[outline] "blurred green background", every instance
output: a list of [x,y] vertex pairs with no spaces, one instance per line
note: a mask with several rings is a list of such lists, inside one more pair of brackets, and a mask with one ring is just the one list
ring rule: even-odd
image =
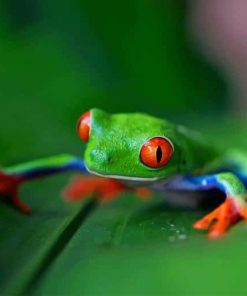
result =
[[74,136],[74,126],[79,115],[90,108],[97,107],[112,112],[143,111],[180,122],[194,114],[201,116],[206,113],[215,112],[227,108],[226,88],[215,69],[205,62],[196,48],[191,45],[191,37],[186,31],[186,2],[181,0],[173,1],[75,1],[35,0],[31,1],[1,0],[0,60],[0,85],[2,108],[0,123],[3,128],[1,134],[1,163],[18,161],[39,155],[68,151],[78,153],[82,150]]
[[[247,147],[243,122],[236,122],[225,115],[229,110],[228,88],[221,75],[201,54],[197,48],[195,39],[187,31],[188,2],[180,0],[154,1],[144,0],[108,1],[2,0],[0,4],[0,94],[1,102],[0,163],[5,165],[65,152],[82,156],[83,146],[75,133],[75,123],[80,114],[93,107],[98,107],[110,112],[126,112],[143,111],[197,128],[212,140],[227,145],[231,133],[233,141],[239,145]],[[0,205],[0,290],[2,295],[25,294],[50,295],[216,295],[244,291],[244,275],[245,265],[242,259],[246,249],[246,230],[242,223],[226,239],[219,242],[209,242],[204,235],[191,230],[192,223],[202,215],[202,211],[173,210],[160,205],[158,200],[144,205],[129,194],[104,207],[93,204],[68,205],[60,200],[60,190],[69,179],[67,175],[39,181],[23,186],[21,194],[33,209],[32,217],[26,217],[3,204]]]

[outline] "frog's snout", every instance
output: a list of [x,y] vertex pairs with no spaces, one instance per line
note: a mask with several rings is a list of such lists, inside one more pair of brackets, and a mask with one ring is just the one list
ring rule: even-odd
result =
[[85,158],[88,168],[93,170],[99,168],[106,168],[113,163],[113,157],[110,153],[103,151],[99,151],[98,149],[94,148],[92,150],[88,151],[86,151],[86,155]]
[[113,161],[113,158],[110,156],[108,156],[108,162],[110,165]]

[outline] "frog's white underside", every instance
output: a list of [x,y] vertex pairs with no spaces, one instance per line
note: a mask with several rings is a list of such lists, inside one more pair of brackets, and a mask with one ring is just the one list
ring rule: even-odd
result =
[[114,175],[105,175],[91,170],[87,168],[88,172],[95,175],[106,178],[109,178],[121,180],[125,183],[130,184],[136,186],[146,186],[145,184],[149,183],[154,191],[159,191],[164,198],[165,198],[166,202],[172,206],[174,206],[182,208],[190,208],[192,209],[197,208],[200,201],[201,200],[196,197],[195,198],[195,194],[191,194],[191,192],[189,192],[185,195],[177,192],[172,193],[172,191],[167,192],[166,187],[171,181],[176,180],[178,176],[174,176],[170,178],[166,179],[160,178],[154,177],[156,178],[147,178],[133,177]]
[[150,182],[156,181],[161,179],[163,178],[156,177],[150,178],[134,177],[125,176],[115,175],[107,175],[101,174],[97,172],[91,170],[87,167],[86,166],[87,171],[92,174],[103,177],[108,178],[116,179],[121,180],[133,181]]

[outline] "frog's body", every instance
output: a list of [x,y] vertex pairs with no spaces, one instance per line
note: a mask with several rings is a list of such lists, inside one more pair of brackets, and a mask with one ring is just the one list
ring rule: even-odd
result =
[[80,118],[78,129],[80,135],[83,140],[88,142],[83,160],[72,156],[64,155],[52,158],[36,161],[10,168],[4,168],[0,177],[0,192],[10,194],[14,203],[24,211],[28,213],[28,208],[19,199],[17,193],[18,186],[24,181],[68,170],[77,170],[84,173],[88,172],[98,177],[82,177],[73,182],[67,191],[69,198],[74,199],[94,192],[99,197],[105,199],[114,197],[124,190],[135,190],[139,195],[147,196],[149,192],[143,186],[152,191],[166,192],[167,190],[198,191],[205,191],[215,188],[225,193],[226,199],[219,207],[201,220],[195,223],[194,227],[200,229],[210,228],[209,237],[214,238],[221,236],[229,227],[241,218],[247,219],[247,208],[245,203],[247,182],[247,157],[239,152],[224,153],[214,149],[200,138],[197,134],[179,126],[174,125],[166,121],[144,114],[121,114],[111,115],[97,109],[92,109]]

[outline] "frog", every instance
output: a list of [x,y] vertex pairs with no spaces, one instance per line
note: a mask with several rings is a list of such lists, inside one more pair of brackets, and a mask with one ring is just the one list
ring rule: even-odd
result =
[[216,148],[199,134],[183,126],[174,124],[166,120],[143,113],[126,113],[110,114],[96,107],[80,115],[77,125],[78,136],[86,145],[83,158],[66,154],[35,160],[12,166],[3,167],[0,172],[0,194],[5,197],[16,207],[26,214],[30,213],[30,207],[19,197],[19,188],[23,183],[31,180],[69,171],[81,172],[79,176],[73,179],[66,188],[64,192],[67,200],[71,201],[80,200],[93,195],[97,199],[103,202],[110,201],[126,191],[130,191],[144,199],[148,199],[154,192],[166,199],[167,193],[173,191],[177,194],[184,192],[188,195],[193,192],[202,192],[208,201],[214,198],[212,188],[224,194],[224,200],[202,218],[194,222],[193,227],[198,230],[207,230],[207,236],[211,239],[217,239],[225,235],[228,230],[240,220],[247,221],[247,156],[241,151],[235,148],[224,151]]

